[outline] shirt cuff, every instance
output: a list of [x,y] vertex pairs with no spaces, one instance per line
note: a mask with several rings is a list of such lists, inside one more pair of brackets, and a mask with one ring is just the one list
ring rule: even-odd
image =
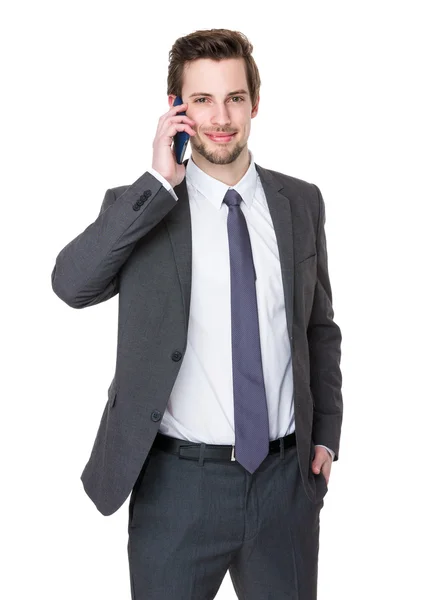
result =
[[333,450],[332,450],[326,446],[321,444],[316,444],[316,446],[320,446],[326,448],[330,454],[332,458],[333,461],[334,459],[335,454]]
[[151,168],[147,171],[151,174],[157,179],[158,179],[168,192],[172,195],[175,200],[179,200],[173,188],[167,180],[158,172],[155,169]]

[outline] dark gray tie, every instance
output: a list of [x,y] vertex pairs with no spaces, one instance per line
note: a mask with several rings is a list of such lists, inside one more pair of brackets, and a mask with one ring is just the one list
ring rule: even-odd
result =
[[251,473],[257,469],[269,452],[269,423],[262,365],[255,281],[256,277],[249,234],[245,218],[240,206],[242,198],[236,190],[229,188],[223,200],[228,206],[228,217],[227,222],[230,259],[232,355],[234,404],[235,438],[235,459]]

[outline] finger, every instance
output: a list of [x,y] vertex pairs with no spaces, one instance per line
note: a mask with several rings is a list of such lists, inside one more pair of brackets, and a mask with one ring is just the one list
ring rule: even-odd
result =
[[331,470],[331,466],[326,464],[326,465],[323,466],[322,471],[321,469],[322,474],[326,480],[327,484],[328,484],[330,478]]
[[186,103],[181,103],[183,104],[176,105],[172,105],[170,109],[169,108],[169,112],[176,111],[184,110],[187,108],[188,104]]
[[172,105],[169,110],[160,117],[160,120],[163,119],[168,115],[175,114],[180,111],[186,110],[187,106],[187,102],[179,105]]
[[178,116],[187,116],[185,115],[177,115],[177,113],[182,112],[186,112],[188,104],[184,103],[184,104],[173,106],[164,114],[160,117],[160,121],[164,121],[169,118],[171,117]]
[[170,127],[167,130],[164,135],[171,138],[175,136],[178,131],[185,131],[191,135],[195,135],[196,133],[189,124],[180,122],[181,123],[172,123]]
[[188,124],[182,123],[174,123],[167,131],[161,132],[154,142],[154,146],[158,144],[162,140],[166,143],[162,145],[171,145],[173,141],[173,138],[178,132],[183,131],[187,132],[191,137],[197,134]]
[[314,473],[319,474],[323,467],[325,463],[325,462],[319,459],[315,459],[312,463],[312,469]]
[[170,117],[165,121],[166,125],[167,123],[180,122],[187,122],[191,125],[195,125],[195,121],[185,115],[175,115]]
[[175,123],[188,123],[192,128],[195,124],[195,121],[191,119],[185,115],[173,115],[166,118],[166,120],[160,122],[157,131],[157,135],[163,133],[163,135],[167,135],[166,130],[166,128],[171,127]]

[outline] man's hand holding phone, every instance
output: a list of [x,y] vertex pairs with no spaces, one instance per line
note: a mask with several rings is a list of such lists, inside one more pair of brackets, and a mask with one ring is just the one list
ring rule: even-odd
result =
[[185,165],[177,163],[175,152],[172,146],[174,136],[179,132],[184,131],[191,136],[196,134],[193,128],[195,122],[185,115],[177,115],[177,112],[187,111],[187,104],[185,103],[176,106],[172,106],[169,111],[160,117],[155,137],[153,143],[153,155],[152,168],[159,173],[174,187],[183,181],[185,174]]

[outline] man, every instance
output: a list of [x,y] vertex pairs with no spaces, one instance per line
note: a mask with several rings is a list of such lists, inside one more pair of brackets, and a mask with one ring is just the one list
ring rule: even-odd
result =
[[[342,418],[340,357],[341,331],[333,321],[332,297],[327,264],[324,202],[317,186],[256,165],[247,146],[252,119],[258,114],[260,78],[247,39],[237,31],[211,30],[195,32],[177,41],[172,49],[168,81],[169,110],[160,118],[153,144],[153,166],[131,185],[107,190],[98,218],[59,253],[52,276],[53,291],[72,308],[93,306],[119,294],[119,319],[116,369],[91,455],[82,475],[84,489],[104,516],[116,512],[132,491],[129,507],[128,544],[132,598],[136,600],[214,598],[228,569],[238,597],[253,600],[295,598],[306,600],[316,599],[320,517],[333,459],[337,461]],[[190,134],[191,158],[178,165],[172,147],[173,137],[182,130]],[[173,107],[175,96],[181,96],[185,104]]]

